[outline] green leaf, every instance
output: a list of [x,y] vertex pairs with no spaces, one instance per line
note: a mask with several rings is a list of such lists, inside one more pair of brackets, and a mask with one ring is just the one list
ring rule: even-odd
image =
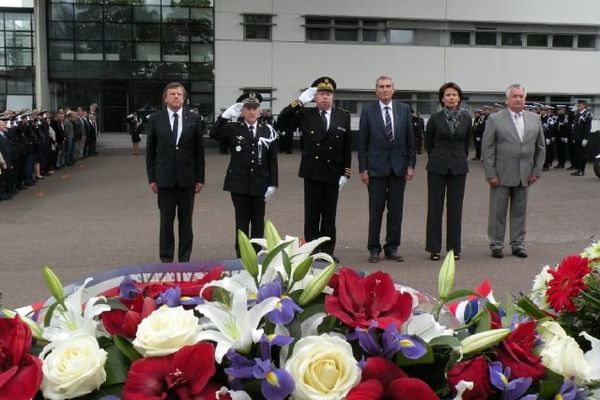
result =
[[534,303],[526,296],[524,296],[515,303],[527,314],[535,319],[541,319],[546,317],[547,315]]
[[264,235],[267,242],[267,250],[270,251],[282,240],[277,230],[271,220],[266,220],[264,230]]
[[284,269],[286,273],[288,282],[292,273],[292,265],[289,256],[286,254],[288,253],[283,252],[282,254],[282,258]]
[[476,330],[477,333],[481,332],[488,331],[491,329],[491,325],[492,321],[490,312],[484,309],[480,314],[479,322],[478,322]]
[[446,256],[440,269],[438,277],[438,290],[439,298],[447,301],[447,297],[452,289],[454,284],[456,267],[455,269],[454,250],[450,250]]
[[556,395],[559,391],[563,381],[560,382],[544,380],[540,380],[540,388],[538,394],[538,398],[543,399],[554,399]]
[[131,362],[115,343],[110,343],[105,349],[107,352],[107,360],[105,365],[106,377],[105,385],[112,385],[125,383]]
[[310,269],[314,261],[312,257],[307,257],[307,258],[299,263],[296,267],[293,273],[293,282],[298,282],[302,280],[306,275]]
[[434,347],[438,347],[445,346],[453,348],[451,349],[456,349],[460,348],[461,344],[459,339],[453,336],[449,336],[445,335],[446,336],[441,336],[434,338],[428,342],[429,346]]
[[142,357],[137,351],[136,351],[131,342],[124,338],[120,336],[115,335],[113,338],[115,346],[132,362]]
[[457,290],[449,293],[445,299],[444,303],[445,303],[464,297],[472,296],[481,297],[479,294],[471,290],[461,289]]
[[242,264],[246,270],[252,277],[256,278],[258,275],[258,264],[257,255],[255,250],[246,234],[242,230],[238,230],[238,244],[241,256]]
[[62,306],[62,301],[58,301],[49,306],[44,317],[44,327],[49,326],[51,321],[52,316],[55,310],[58,306]]
[[[281,243],[272,250],[270,250],[263,260],[262,265],[262,273],[264,274],[266,271],[268,267],[277,254],[278,254],[284,250],[292,241],[287,241],[289,242],[285,242]],[[281,253],[285,255],[285,252]]]

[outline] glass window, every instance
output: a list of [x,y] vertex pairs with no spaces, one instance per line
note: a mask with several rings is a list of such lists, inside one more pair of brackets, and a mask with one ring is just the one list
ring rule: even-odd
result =
[[102,23],[75,23],[75,39],[96,40],[102,40]]
[[160,43],[136,43],[136,61],[160,61]]
[[390,39],[390,43],[405,44],[412,44],[414,40],[414,30],[390,29],[389,32]]
[[336,26],[337,27],[343,27],[341,26],[348,27],[358,27],[359,25],[359,20],[355,19],[337,19],[333,22]]
[[[208,27],[212,28],[213,22],[213,13],[212,9],[200,8],[190,8],[190,19],[196,23],[201,23]],[[269,23],[270,25],[270,20]]]
[[103,55],[102,42],[96,41],[88,41],[84,42],[76,42],[75,49],[76,47],[76,60],[103,60]]
[[74,60],[74,50],[72,41],[49,41],[49,49],[48,53],[50,59],[59,60]]
[[117,6],[114,5],[110,6],[104,6],[104,22],[121,23],[127,23],[132,21],[132,7],[126,6]]
[[560,35],[554,34],[552,38],[552,47],[559,48],[573,48],[574,39],[574,35]]
[[306,30],[306,40],[311,41],[329,41],[330,39],[330,29],[328,28],[321,28],[307,27]]
[[192,42],[211,43],[213,42],[213,31],[211,26],[207,26],[201,23],[195,23],[190,25],[190,34]]
[[471,36],[470,32],[450,32],[450,43],[453,45],[470,45],[470,36]]
[[5,21],[5,30],[32,31],[31,14],[25,13],[9,13],[4,13]]
[[[0,12],[0,31],[3,31],[5,29],[4,24],[4,16],[3,18],[4,13]],[[0,79],[0,82],[4,83],[4,81]]]
[[6,47],[32,48],[32,36],[31,32],[9,31],[5,32],[6,43]]
[[440,32],[431,30],[416,29],[415,32],[415,37],[414,42],[418,45],[431,45],[438,46],[440,45],[441,37]]
[[[159,5],[161,4],[161,0],[139,0],[139,3],[143,5]],[[166,4],[166,1],[165,2]]]
[[5,50],[6,58],[6,66],[32,66],[32,49],[12,48],[8,48]]
[[50,21],[49,24],[48,34],[50,39],[73,39],[73,22],[68,22]]
[[247,40],[271,40],[272,26],[272,15],[245,14],[244,17],[244,38]]
[[135,30],[135,40],[140,41],[160,41],[160,24],[137,24],[134,26]]
[[358,28],[354,29],[344,29],[336,28],[335,31],[335,36],[334,36],[336,41],[350,41],[354,42],[358,41],[358,35],[359,31]]
[[191,62],[211,62],[214,60],[213,51],[213,46],[209,44],[191,44]]
[[131,40],[132,34],[132,24],[110,24],[106,23],[104,31],[104,36],[106,40]]
[[[0,81],[0,93],[5,94],[6,92],[6,82],[4,78],[1,78]],[[0,54],[0,65],[3,65],[4,63],[4,54]],[[5,109],[4,107],[3,109]]]
[[189,45],[186,43],[163,43],[163,61],[172,62],[187,62],[190,60],[189,51]]
[[315,18],[307,18],[306,21],[306,25],[321,25],[328,26],[330,25],[330,21],[329,19]]
[[75,4],[75,20],[79,22],[90,21],[97,21],[101,20],[102,12],[102,5],[84,4]]
[[[0,30],[0,48],[4,48],[5,47],[4,36],[4,31]],[[0,53],[1,55],[1,50]]]
[[214,89],[214,81],[210,81],[209,80],[205,81],[192,81],[191,84],[191,91],[194,92],[210,92],[212,93]]
[[133,8],[134,12],[134,22],[160,22],[160,6],[139,6]]
[[548,43],[548,38],[546,34],[527,34],[527,46],[530,47],[547,47]]
[[53,3],[50,10],[50,19],[58,21],[68,21],[73,20],[73,4]]
[[185,23],[189,18],[189,8],[185,7],[162,7],[162,16],[163,22],[167,22],[178,23],[182,22]]
[[501,42],[502,46],[522,46],[522,34],[520,33],[508,32],[505,32],[501,33]]
[[356,100],[335,100],[335,103],[336,107],[343,109],[347,111],[352,114],[358,114],[358,101]]
[[105,42],[104,48],[105,56],[105,60],[116,61],[132,61],[132,44],[129,42]]
[[596,46],[596,36],[592,34],[580,34],[578,35],[577,46],[579,48],[595,48]]
[[495,32],[475,32],[475,44],[477,45],[488,46],[496,46],[497,44],[497,33]]
[[362,32],[362,40],[365,42],[371,42],[384,43],[385,41],[385,30],[363,29]]
[[162,27],[162,41],[183,42],[189,42],[189,32],[188,25],[184,24],[176,25],[171,25],[163,24]]
[[6,89],[7,93],[24,94],[33,94],[33,83],[31,78],[12,77],[8,77],[6,83]]

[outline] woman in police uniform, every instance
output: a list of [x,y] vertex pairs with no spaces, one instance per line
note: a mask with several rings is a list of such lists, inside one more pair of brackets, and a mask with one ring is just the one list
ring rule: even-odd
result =
[[241,230],[250,238],[263,238],[264,232],[265,202],[273,195],[278,185],[277,144],[277,135],[271,125],[257,121],[261,114],[260,103],[263,97],[255,93],[245,93],[237,99],[237,103],[225,110],[217,119],[210,136],[220,141],[226,142],[231,155],[225,178],[223,190],[231,192],[231,196],[235,211],[236,234],[235,247],[237,257],[241,257],[237,240],[237,231]]

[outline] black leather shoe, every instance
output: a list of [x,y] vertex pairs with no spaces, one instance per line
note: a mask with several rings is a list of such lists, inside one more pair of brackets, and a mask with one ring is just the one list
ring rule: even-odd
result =
[[439,261],[440,259],[440,254],[438,253],[431,253],[430,255],[430,259],[434,261]]
[[566,170],[576,170],[575,166],[572,165],[568,167],[567,166]]
[[378,263],[380,260],[379,251],[375,250],[371,250],[370,253],[368,260],[371,263]]
[[520,258],[526,258],[528,257],[527,253],[524,249],[520,248],[516,249],[513,249],[511,254]]
[[563,169],[564,167],[564,165],[560,164],[557,165],[553,168],[558,169]]
[[403,262],[404,260],[404,259],[401,255],[396,252],[398,251],[391,251],[386,253],[385,254],[385,259],[392,260],[399,262]]
[[502,249],[491,249],[492,257],[497,258],[503,258],[504,255]]
[[584,172],[580,170],[576,170],[570,174],[573,176],[584,176]]

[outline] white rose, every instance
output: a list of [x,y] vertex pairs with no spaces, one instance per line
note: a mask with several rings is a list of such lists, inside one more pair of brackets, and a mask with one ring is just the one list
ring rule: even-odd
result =
[[577,384],[581,384],[589,379],[591,372],[591,366],[585,358],[583,352],[577,343],[572,337],[568,336],[564,330],[557,322],[551,321],[547,321],[539,325],[540,338],[543,342],[539,347],[539,354],[542,358],[542,364],[553,371],[567,378],[573,378]]
[[308,336],[298,341],[294,348],[293,354],[284,366],[294,379],[296,386],[291,396],[291,400],[333,400],[344,399],[346,395],[361,379],[361,371],[353,355],[351,346],[343,338],[326,334],[318,336]]
[[64,341],[52,342],[45,347],[40,355],[43,361],[42,367],[43,377],[41,389],[45,398],[52,400],[60,400],[78,397],[98,389],[106,380],[106,374],[104,367],[108,354],[100,348],[95,337],[84,334],[77,334]]
[[164,306],[153,312],[139,324],[133,344],[136,350],[145,357],[151,357],[168,355],[174,353],[184,346],[197,343],[197,336],[200,330],[198,318],[194,314],[193,310],[184,310],[182,306],[171,308]]

